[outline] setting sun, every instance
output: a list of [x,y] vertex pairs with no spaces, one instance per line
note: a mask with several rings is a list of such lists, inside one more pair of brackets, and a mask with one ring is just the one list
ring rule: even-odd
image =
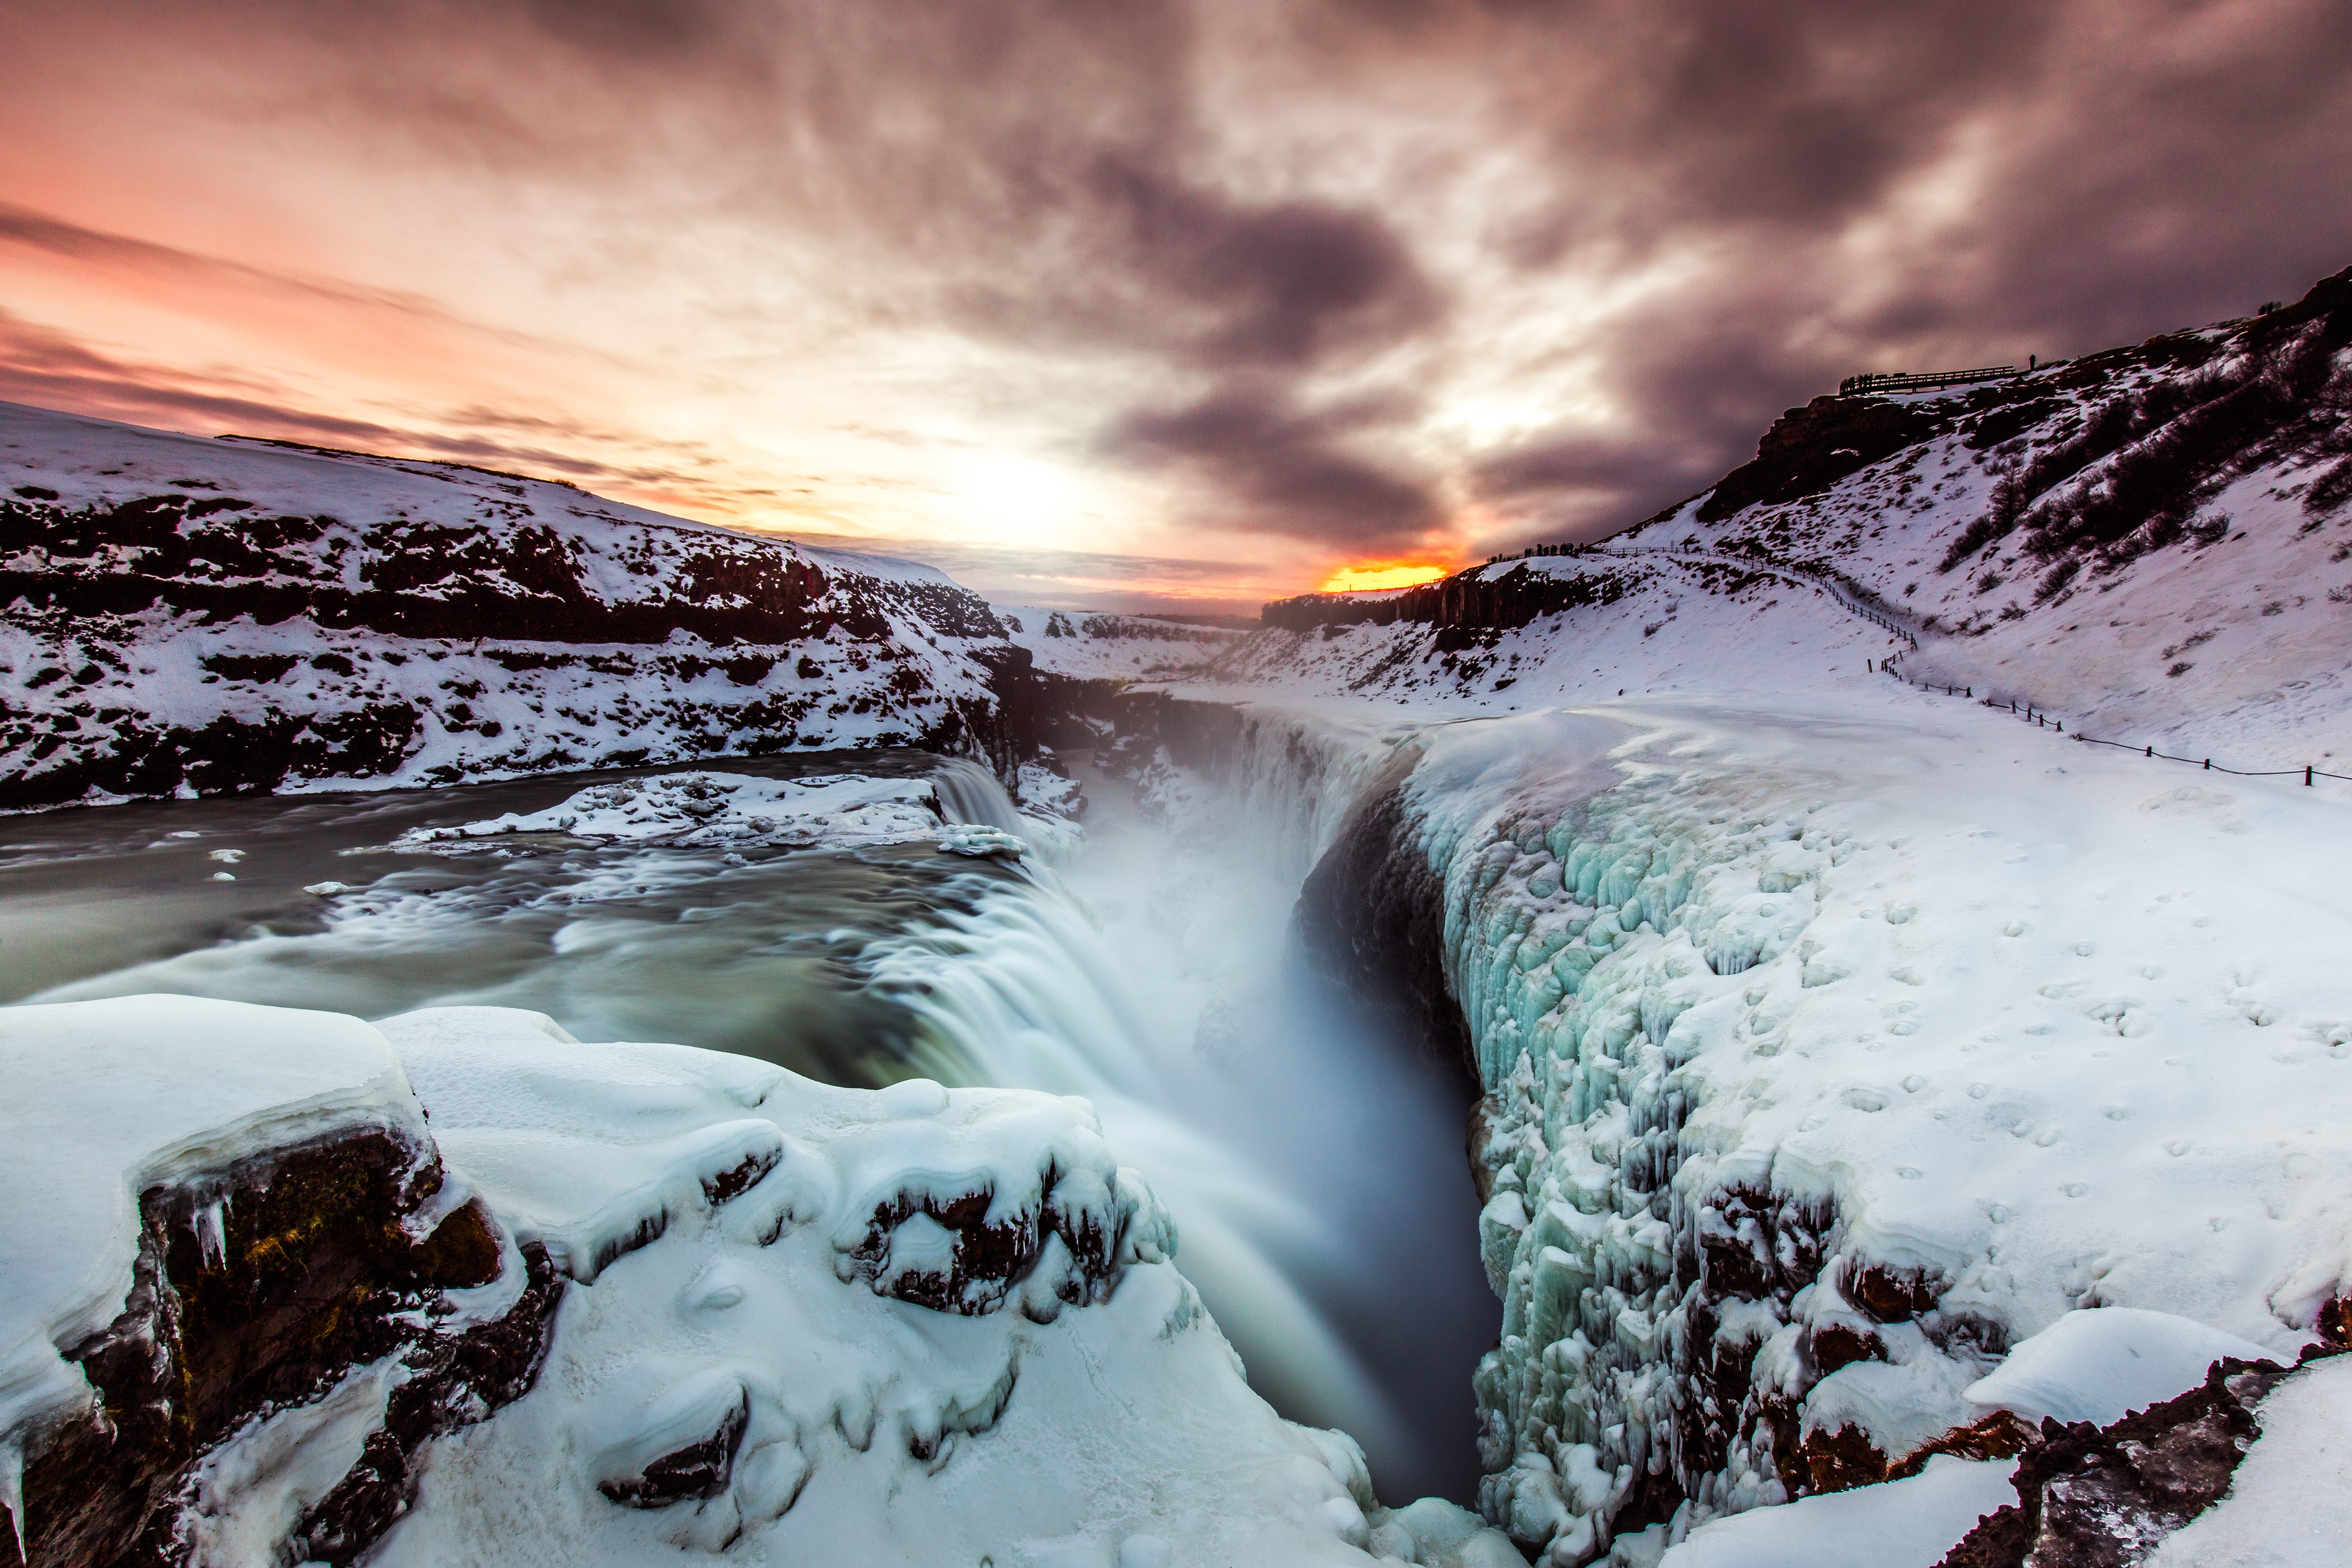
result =
[[1452,569],[1442,564],[1391,562],[1342,567],[1332,572],[1318,586],[1319,592],[1331,593],[1393,589],[1413,586],[1443,578]]

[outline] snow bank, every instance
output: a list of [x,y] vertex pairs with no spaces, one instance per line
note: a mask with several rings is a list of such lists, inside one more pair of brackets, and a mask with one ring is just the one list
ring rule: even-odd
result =
[[[7,1476],[10,1510],[22,1521],[13,1477],[44,1427],[95,1397],[80,1368],[59,1354],[102,1332],[125,1309],[141,1248],[141,1198],[150,1188],[217,1175],[251,1154],[370,1128],[388,1132],[429,1163],[431,1140],[399,1058],[375,1028],[343,1016],[168,996],[142,996],[90,1003],[0,1008],[0,1069],[9,1084],[5,1156],[0,1163],[0,1475]],[[198,1210],[199,1240],[212,1253],[221,1247],[218,1203]]]
[[2006,1409],[2036,1425],[2044,1418],[2104,1426],[2201,1384],[2213,1363],[2228,1357],[2254,1363],[2275,1358],[2275,1351],[2168,1313],[2121,1306],[2071,1313],[2016,1346],[1995,1370],[1963,1391],[1963,1397],[1981,1410]]
[[544,810],[412,831],[394,842],[393,848],[462,850],[515,834],[553,835],[590,843],[709,847],[845,846],[905,842],[937,836],[943,825],[936,791],[929,780],[828,774],[785,780],[727,773],[698,772],[634,777],[585,789]]
[[[1655,1559],[1657,1568],[1935,1568],[1980,1518],[2016,1500],[2008,1479],[2017,1467],[2013,1460],[1970,1462],[1938,1455],[1916,1477],[1852,1491],[1809,1498],[1782,1508],[1755,1510],[1704,1525]],[[1628,1538],[1621,1560],[1639,1562],[1640,1538]]]

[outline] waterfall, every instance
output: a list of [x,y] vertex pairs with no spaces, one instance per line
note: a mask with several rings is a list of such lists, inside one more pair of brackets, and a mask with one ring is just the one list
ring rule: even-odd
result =
[[916,1017],[913,1068],[946,1082],[1035,1089],[1090,1100],[1121,1157],[1143,1171],[1178,1221],[1180,1262],[1241,1354],[1256,1386],[1294,1419],[1342,1427],[1363,1443],[1385,1488],[1467,1496],[1475,1482],[1469,1371],[1491,1341],[1495,1305],[1475,1260],[1475,1198],[1461,1151],[1465,1089],[1297,963],[1288,930],[1299,880],[1401,733],[1319,724],[1311,715],[1253,711],[1174,821],[1149,823],[1115,780],[1092,781],[1086,857],[1058,870],[1030,861],[979,900],[868,945],[858,961],[872,992]]
[[984,767],[964,757],[943,758],[929,775],[942,811],[948,821],[988,826],[1018,834],[1028,825],[1029,819],[1021,813],[999,780]]

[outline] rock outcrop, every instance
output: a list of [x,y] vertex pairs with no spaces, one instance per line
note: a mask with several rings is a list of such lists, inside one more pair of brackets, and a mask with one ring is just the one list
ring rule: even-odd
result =
[[[9,1221],[11,1268],[19,1275],[6,1321],[9,1384],[0,1402],[0,1437],[21,1468],[0,1535],[0,1565],[61,1568],[235,1560],[234,1540],[283,1549],[285,1561],[353,1562],[410,1504],[415,1457],[427,1439],[483,1419],[528,1391],[544,1357],[560,1286],[541,1247],[519,1247],[488,1209],[446,1172],[389,1047],[352,1020],[306,1030],[318,1016],[176,998],[135,998],[80,1006],[16,1008],[0,1019],[0,1050],[18,1093],[8,1196],[32,1205]],[[310,1486],[218,1460],[239,1439],[248,1451],[307,1443],[342,1462]],[[58,1157],[50,1133],[72,1138],[76,1121],[125,1124],[81,1134],[92,1158]],[[100,1327],[83,1332],[74,1307],[95,1278]],[[186,1081],[192,1072],[239,1080],[226,1100]],[[121,1186],[117,1235],[97,1234],[108,1191]],[[134,1059],[161,1093],[118,1089]],[[253,1047],[246,1061],[206,1059],[240,1044]],[[31,1055],[68,1058],[62,1071],[43,1071]]]

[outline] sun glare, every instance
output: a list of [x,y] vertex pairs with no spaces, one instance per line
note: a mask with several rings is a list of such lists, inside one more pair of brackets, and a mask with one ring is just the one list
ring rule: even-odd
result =
[[1389,562],[1341,567],[1332,572],[1320,584],[1318,592],[1331,593],[1391,589],[1413,586],[1446,576],[1450,568],[1440,564]]

